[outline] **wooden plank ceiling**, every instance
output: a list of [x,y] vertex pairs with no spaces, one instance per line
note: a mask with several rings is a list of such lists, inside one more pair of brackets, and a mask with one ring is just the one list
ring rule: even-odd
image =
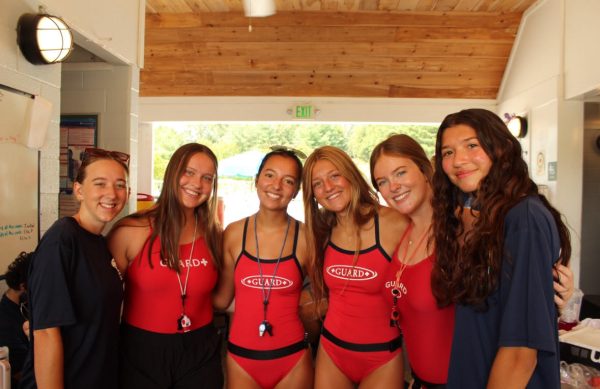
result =
[[243,14],[242,0],[146,0],[145,66],[141,73],[141,96],[308,96],[467,98],[495,99],[522,15],[536,0],[276,0],[277,14],[269,17],[248,19]]

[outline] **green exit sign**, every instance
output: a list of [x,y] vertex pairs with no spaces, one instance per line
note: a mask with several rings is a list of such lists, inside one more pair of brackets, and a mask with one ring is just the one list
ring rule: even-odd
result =
[[295,119],[299,119],[304,120],[314,119],[315,113],[315,107],[309,104],[298,104],[300,105],[295,105],[292,110],[292,115]]

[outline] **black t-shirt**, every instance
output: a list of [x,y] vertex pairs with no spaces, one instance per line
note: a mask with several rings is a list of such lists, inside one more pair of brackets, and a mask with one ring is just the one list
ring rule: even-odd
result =
[[526,388],[548,389],[560,387],[557,315],[554,298],[552,267],[560,255],[560,241],[556,224],[551,214],[536,196],[530,196],[515,205],[506,215],[504,229],[504,257],[498,289],[487,298],[488,309],[482,312],[461,304],[456,306],[455,325],[447,388],[478,389],[486,386],[494,359],[499,347],[525,347],[537,350],[537,364]]
[[[10,300],[5,294],[0,301],[0,346],[8,346],[9,350],[9,360],[11,367],[11,375],[13,376],[21,371],[29,346],[28,340],[22,328],[23,323],[25,319],[20,312],[19,305]],[[16,382],[13,378],[12,383],[12,387],[16,388]]]
[[104,237],[91,233],[79,226],[75,219],[69,217],[58,220],[44,235],[36,250],[30,266],[28,282],[28,288],[31,319],[32,346],[25,368],[21,388],[36,388],[33,370],[33,350],[36,346],[33,331],[60,326],[64,351],[64,388],[89,389],[117,388],[118,362],[118,341],[120,310],[123,292],[122,285],[116,270],[111,264],[112,257],[108,250]]

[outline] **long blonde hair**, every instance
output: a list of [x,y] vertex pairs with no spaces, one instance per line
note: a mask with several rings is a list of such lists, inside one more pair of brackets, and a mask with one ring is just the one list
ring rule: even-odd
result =
[[315,301],[320,302],[327,294],[323,279],[324,255],[332,229],[337,225],[336,213],[319,206],[315,198],[312,183],[314,165],[321,160],[326,160],[333,164],[339,172],[351,185],[351,200],[347,210],[357,228],[357,246],[354,251],[356,257],[361,245],[359,232],[360,228],[372,219],[380,207],[377,195],[367,182],[350,157],[341,149],[331,146],[324,146],[314,150],[305,162],[302,180],[304,209],[305,213],[305,222],[307,234],[307,247],[310,257],[310,274]]

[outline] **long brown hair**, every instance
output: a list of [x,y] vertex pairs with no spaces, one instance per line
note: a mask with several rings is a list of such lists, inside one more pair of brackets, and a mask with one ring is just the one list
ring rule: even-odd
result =
[[[327,294],[323,279],[324,254],[330,237],[331,231],[337,224],[336,214],[319,206],[315,198],[312,183],[313,168],[318,161],[326,160],[332,163],[343,177],[350,183],[352,192],[348,212],[352,217],[354,223],[359,227],[363,226],[373,218],[380,206],[377,195],[367,182],[356,166],[347,154],[340,149],[332,146],[324,146],[314,150],[305,162],[302,180],[303,198],[307,236],[307,247],[310,257],[310,274],[315,300],[319,304]],[[355,251],[356,256],[360,248],[360,240],[358,235]]]
[[[522,158],[522,151],[519,141],[511,135],[506,126],[495,113],[482,109],[467,109],[447,116],[439,127],[436,142],[435,170],[433,181],[434,232],[437,258],[432,273],[432,289],[439,305],[444,306],[454,303],[461,303],[484,308],[486,298],[497,288],[504,252],[504,220],[510,209],[527,196],[537,196],[552,215],[559,233],[561,250],[559,259],[562,264],[568,264],[571,252],[570,234],[559,213],[538,190],[537,186],[529,177],[527,165]],[[475,220],[473,227],[466,232],[461,219],[465,194],[449,180],[442,167],[442,137],[446,128],[464,124],[474,129],[481,146],[492,162],[489,172],[480,182],[473,205],[482,210]]]
[[[134,218],[146,218],[152,225],[152,230],[149,240],[151,249],[158,238],[161,244],[160,255],[168,267],[179,272],[179,240],[182,228],[185,223],[185,216],[179,197],[179,180],[184,173],[189,161],[195,154],[202,153],[208,156],[214,164],[215,170],[215,176],[213,182],[212,193],[209,199],[196,208],[195,212],[198,218],[199,225],[203,227],[203,236],[207,243],[214,264],[219,268],[221,263],[222,243],[222,227],[217,216],[217,199],[218,179],[216,174],[218,167],[217,158],[210,148],[198,143],[189,143],[178,148],[171,157],[167,166],[164,176],[163,185],[160,196],[155,205],[150,209],[130,216]],[[148,260],[152,268],[151,256],[152,250],[148,250]]]

